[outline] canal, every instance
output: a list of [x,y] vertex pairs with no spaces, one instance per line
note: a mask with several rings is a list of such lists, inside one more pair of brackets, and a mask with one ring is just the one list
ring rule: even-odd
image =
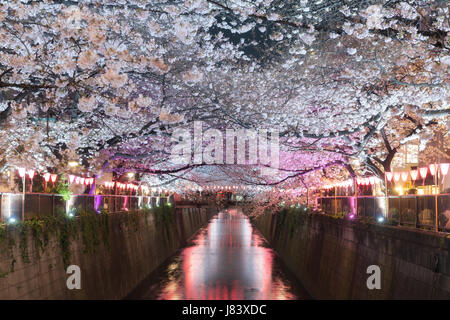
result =
[[132,299],[185,300],[235,300],[239,299],[248,300],[288,300],[309,299],[308,295],[302,287],[288,271],[280,259],[258,230],[254,229],[248,218],[238,209],[228,209],[220,212],[211,219],[208,225],[197,232],[183,249],[157,270],[128,297]]

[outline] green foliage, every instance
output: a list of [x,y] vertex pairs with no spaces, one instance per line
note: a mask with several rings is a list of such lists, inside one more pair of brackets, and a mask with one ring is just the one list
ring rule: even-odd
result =
[[63,199],[66,201],[70,200],[71,193],[70,191],[69,184],[65,181],[60,180],[56,186],[56,193],[62,195]]
[[284,225],[287,227],[289,237],[292,237],[293,235],[299,229],[300,225],[304,224],[306,217],[306,211],[304,211],[304,208],[292,207],[287,208],[283,208],[278,214],[278,226]]

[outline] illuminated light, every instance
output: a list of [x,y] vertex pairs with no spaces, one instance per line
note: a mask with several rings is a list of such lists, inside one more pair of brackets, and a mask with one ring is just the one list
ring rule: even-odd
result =
[[35,171],[31,169],[30,170],[29,169],[27,173],[29,177],[31,180],[32,180],[35,174]]
[[412,180],[415,181],[417,179],[418,175],[418,171],[416,170],[411,170],[410,173]]
[[391,182],[393,177],[393,173],[391,172],[386,172],[386,179],[390,182]]
[[424,190],[422,189],[418,189],[418,195],[424,195]]
[[354,219],[355,215],[353,214],[349,215],[350,220],[351,219]]
[[433,175],[433,177],[436,173],[437,169],[435,164],[430,164],[429,167],[431,175]]
[[394,181],[397,182],[400,180],[401,174],[397,172],[395,173],[394,174]]
[[403,188],[401,187],[396,187],[395,189],[398,193],[399,195],[403,195]]
[[409,174],[408,172],[402,172],[401,174],[401,178],[403,182],[406,182],[408,178]]
[[375,176],[374,178],[373,176],[369,178],[369,181],[371,185],[374,185],[375,183]]
[[81,183],[79,184],[84,184],[85,178],[80,178],[79,182]]
[[43,175],[45,182],[48,182],[50,178],[50,173],[46,173]]
[[127,176],[130,178],[133,178],[134,177],[134,173],[130,172],[128,174],[127,172]]
[[90,179],[89,178],[85,178],[84,183],[84,184],[89,185]]
[[366,186],[370,184],[370,179],[368,178],[364,178],[364,183]]
[[77,176],[75,179],[75,183],[78,184],[80,183],[80,177]]
[[8,221],[9,224],[13,224],[16,223],[16,219],[13,217],[9,217],[7,221]]
[[69,214],[68,212],[68,217],[73,218],[74,216],[74,215],[71,211]]
[[19,176],[23,178],[24,177],[26,172],[25,168],[18,168]]
[[384,222],[385,218],[384,220],[384,217],[380,216],[381,217],[378,217],[377,221],[380,223]]
[[445,176],[447,175],[449,170],[450,164],[450,163],[443,163],[439,165],[441,166],[440,167],[442,175]]
[[74,182],[75,176],[73,175],[69,175],[69,182],[72,183]]
[[78,162],[76,161],[69,161],[68,164],[69,167],[74,167],[78,166]]
[[52,183],[55,183],[57,179],[57,174],[51,174],[51,179]]
[[419,168],[419,172],[422,179],[425,179],[427,175],[428,169],[427,167],[422,167],[424,168]]

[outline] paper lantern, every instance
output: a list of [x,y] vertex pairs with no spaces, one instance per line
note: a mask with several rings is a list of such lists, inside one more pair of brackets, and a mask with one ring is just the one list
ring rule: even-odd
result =
[[51,174],[51,177],[50,175],[52,183],[55,183],[57,179],[57,174]]
[[72,183],[74,182],[75,176],[73,175],[69,175],[69,182]]
[[450,164],[450,163],[442,163],[444,164],[440,164],[440,167],[442,175],[445,176],[447,175],[449,170]]
[[409,173],[407,172],[402,172],[401,174],[401,178],[403,182],[406,182],[408,178]]
[[401,174],[397,172],[395,173],[394,174],[394,181],[397,182],[400,180]]
[[24,177],[26,172],[25,168],[18,168],[19,176],[23,178]]
[[30,171],[29,169],[27,173],[29,177],[31,180],[32,180],[34,176],[35,172],[34,170],[30,169]]
[[80,178],[79,182],[80,184],[84,184],[85,178],[81,177],[83,178]]
[[46,173],[43,175],[45,182],[48,182],[50,179],[50,173]]
[[390,182],[391,182],[393,177],[393,173],[391,172],[386,172],[386,179]]
[[422,167],[424,168],[420,168],[419,171],[421,178],[424,179],[426,178],[428,169],[427,167]]
[[78,184],[80,183],[80,177],[77,176],[75,179],[75,183]]
[[418,175],[418,171],[416,170],[411,170],[410,173],[412,180],[416,181],[415,180],[417,179]]
[[431,175],[435,176],[433,175],[435,175],[437,170],[435,169],[437,169],[435,164],[430,164],[429,167]]

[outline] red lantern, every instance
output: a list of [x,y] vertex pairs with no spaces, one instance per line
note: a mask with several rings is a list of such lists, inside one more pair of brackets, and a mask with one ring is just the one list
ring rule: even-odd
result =
[[73,175],[69,175],[69,182],[70,184],[74,182],[75,176]]
[[45,182],[48,182],[50,179],[50,173],[46,173],[43,175]]
[[84,184],[85,178],[80,178],[79,182],[81,183],[79,184]]
[[51,174],[51,180],[53,184],[56,182],[57,178],[57,174]]
[[374,185],[375,183],[375,176],[374,178],[373,176],[369,178],[369,181],[371,185]]

